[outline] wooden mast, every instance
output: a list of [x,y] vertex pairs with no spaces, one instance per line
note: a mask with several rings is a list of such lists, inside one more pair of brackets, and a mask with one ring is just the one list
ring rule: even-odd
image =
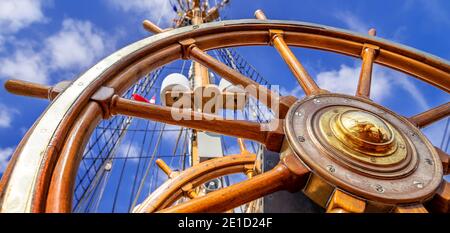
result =
[[[208,69],[197,62],[193,61],[193,90],[200,88],[200,91],[205,85],[209,84],[209,78]],[[193,0],[193,7],[192,11],[193,15],[192,22],[193,25],[199,25],[203,23],[202,12],[200,4],[200,0]],[[191,162],[192,162],[191,166],[197,165],[200,161],[198,150],[198,144],[197,135],[198,131],[194,129],[192,132],[194,137],[193,136],[192,145]],[[199,108],[194,105],[194,111],[203,112],[203,103]]]

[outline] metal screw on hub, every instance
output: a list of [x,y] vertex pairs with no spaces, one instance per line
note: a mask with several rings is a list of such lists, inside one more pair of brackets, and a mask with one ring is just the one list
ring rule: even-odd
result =
[[305,138],[302,136],[298,136],[298,140],[301,142],[305,142]]
[[328,165],[327,168],[329,172],[334,173],[336,171],[334,166],[332,165]]
[[418,181],[414,181],[413,183],[416,187],[420,189],[424,187],[424,186],[423,182]]
[[375,190],[380,193],[384,193],[385,190],[384,189],[382,186],[377,184],[376,186],[375,184]]

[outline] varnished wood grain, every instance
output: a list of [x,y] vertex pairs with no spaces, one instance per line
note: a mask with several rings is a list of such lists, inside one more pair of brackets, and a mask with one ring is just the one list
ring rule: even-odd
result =
[[157,34],[163,32],[163,30],[155,24],[148,20],[144,20],[142,23],[143,26],[145,30],[146,30],[152,33]]
[[445,213],[450,213],[450,183],[445,180],[444,179],[440,187],[433,198],[427,205],[432,212]]
[[79,165],[81,161],[84,150],[84,147],[89,139],[88,135],[90,135],[95,128],[96,123],[100,121],[102,114],[101,108],[96,102],[91,102],[81,114],[81,118],[74,124],[69,133],[69,136],[60,154],[53,172],[48,190],[48,195],[46,199],[46,203],[45,212],[68,213],[72,211],[72,202],[75,180]]
[[132,211],[141,213],[144,212],[148,213],[160,210],[172,204],[184,194],[185,194],[193,198],[191,190],[207,181],[221,176],[239,172],[245,172],[248,165],[253,166],[256,158],[256,154],[245,154],[243,155],[240,154],[236,155],[230,155],[205,161],[193,167],[191,167],[181,172],[175,177],[167,181],[148,197],[137,207]]
[[394,213],[428,213],[428,212],[425,207],[421,204],[414,204],[414,205],[396,206],[394,209]]
[[370,46],[366,46],[363,50],[362,55],[362,64],[358,83],[356,95],[362,97],[370,98],[370,94],[372,77],[373,61],[374,63],[376,53],[377,53],[376,49]]
[[[58,147],[66,141],[65,135],[82,109],[86,106],[90,97],[98,87],[106,83],[114,87],[119,94],[128,89],[142,74],[181,57],[178,53],[181,49],[177,41],[189,38],[194,38],[200,48],[205,50],[231,46],[260,45],[267,44],[269,36],[268,29],[284,29],[285,40],[288,45],[305,47],[341,53],[352,56],[359,57],[364,43],[370,43],[382,48],[375,62],[401,71],[418,78],[448,92],[450,91],[450,65],[432,56],[394,44],[372,38],[367,38],[326,27],[297,24],[284,24],[272,22],[257,24],[240,21],[236,23],[229,23],[225,21],[217,25],[212,24],[201,29],[188,32],[178,33],[166,38],[162,38],[140,49],[120,58],[120,61],[109,67],[97,77],[95,82],[84,90],[83,95],[74,102],[71,109],[67,112],[58,129],[54,134],[55,142]],[[7,182],[2,180],[3,190],[7,189]],[[20,155],[22,149],[18,148],[14,157]],[[39,176],[43,172],[40,167],[35,173]],[[28,139],[26,137],[21,145],[26,144]],[[48,155],[44,153],[43,157],[47,159]],[[13,171],[12,167],[9,171]]]
[[7,80],[4,85],[5,89],[9,92],[18,95],[33,97],[38,98],[46,99],[49,97],[49,93],[51,89],[51,87],[46,85],[38,84],[30,82],[19,80]]
[[345,193],[338,189],[336,189],[331,198],[327,207],[327,213],[362,213],[365,211],[366,205],[365,201],[364,201],[346,193]]
[[267,20],[267,18],[263,11],[261,9],[257,9],[259,10],[256,10],[254,15],[255,15],[256,18],[262,20]]
[[292,155],[289,155],[282,159],[282,160],[276,167],[269,171],[244,181],[210,193],[205,196],[199,197],[188,202],[177,205],[160,211],[163,213],[188,213],[211,212],[224,212],[233,208],[249,202],[274,192],[281,190],[297,190],[303,188],[305,179],[309,174],[309,170],[299,163],[293,162],[299,160]]
[[[271,42],[279,53],[290,69],[305,92],[306,95],[318,94],[321,93],[321,89],[317,85],[304,67],[300,62],[295,56],[286,43],[283,38],[283,31],[277,30],[269,30],[271,39],[270,37]],[[255,12],[255,17],[262,20],[266,20],[267,18],[261,9]]]
[[281,34],[275,34],[272,38],[272,42],[275,47],[294,75],[304,91],[306,95],[318,94],[322,92],[318,85],[315,82],[304,67],[289,48],[283,38]]
[[238,143],[241,153],[245,153],[249,151],[247,150],[244,139],[240,138],[237,139]]
[[190,58],[191,58],[212,70],[233,84],[237,85],[241,85],[245,88],[248,86],[253,86],[256,91],[248,93],[251,94],[256,98],[259,96],[263,96],[267,98],[257,99],[269,107],[271,107],[271,102],[272,98],[276,98],[278,101],[279,96],[268,89],[262,86],[258,83],[247,77],[246,77],[237,71],[229,67],[223,63],[215,59],[195,46],[191,48],[189,54]]
[[[187,109],[182,110],[174,108],[144,103],[136,101],[130,100],[115,96],[111,108],[111,112],[114,114],[121,114],[153,120],[157,121],[196,129],[209,131],[222,134],[254,140],[262,143],[266,142],[267,131],[261,131],[261,124],[254,122],[239,120],[226,120],[218,116],[194,111]],[[178,117],[185,119],[176,120],[172,116],[172,112],[178,114]]]
[[173,172],[171,168],[161,159],[157,159],[155,162],[158,166],[164,173],[168,175],[168,177],[172,177],[173,176]]
[[417,125],[417,127],[422,128],[427,126],[445,117],[450,115],[450,102],[445,103],[434,108],[421,113],[409,118],[410,121]]

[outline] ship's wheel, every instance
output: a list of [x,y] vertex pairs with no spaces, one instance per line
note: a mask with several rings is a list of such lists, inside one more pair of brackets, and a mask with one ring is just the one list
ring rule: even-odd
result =
[[[252,140],[264,144],[267,149],[280,153],[280,163],[271,170],[260,174],[254,167],[256,157],[242,147],[242,153],[206,161],[180,172],[171,172],[170,168],[160,163],[171,178],[135,208],[133,212],[224,212],[280,190],[303,191],[307,197],[330,212],[449,212],[450,186],[442,177],[448,172],[448,155],[433,146],[419,129],[450,114],[450,103],[445,104],[410,118],[404,117],[371,101],[370,94],[372,67],[374,63],[403,72],[446,92],[450,92],[450,64],[438,58],[413,49],[377,38],[373,30],[366,36],[326,26],[292,21],[267,20],[262,11],[256,11],[257,20],[238,20],[214,22],[168,30],[163,30],[147,23],[157,34],[132,44],[114,53],[88,70],[70,84],[50,87],[10,80],[5,86],[12,93],[51,99],[51,103],[21,141],[1,181],[1,212],[70,212],[74,185],[80,157],[93,130],[101,120],[118,114],[147,119]],[[203,65],[234,84],[257,87],[253,95],[265,95],[269,97],[265,104],[278,112],[278,119],[271,121],[272,130],[262,131],[268,125],[252,122],[221,119],[207,120],[210,115],[189,110],[179,111],[173,108],[122,98],[122,94],[144,74],[178,59],[191,59]],[[300,99],[290,96],[283,97],[265,88],[207,54],[208,50],[253,45],[272,45],[286,62],[306,94],[306,98]],[[363,59],[356,96],[332,93],[319,88],[287,46],[317,49]],[[248,179],[227,187],[221,187],[220,182],[211,181],[218,177],[237,172],[247,173]],[[207,182],[212,192],[197,196],[191,191]],[[203,120],[177,120],[172,117],[173,110],[184,116],[198,117]]]

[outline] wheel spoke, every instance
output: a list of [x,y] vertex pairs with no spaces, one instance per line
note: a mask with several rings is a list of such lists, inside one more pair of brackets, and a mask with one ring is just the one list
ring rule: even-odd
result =
[[[187,213],[210,212],[224,212],[264,196],[277,191],[284,190],[289,190],[293,189],[297,190],[303,187],[309,174],[309,170],[298,162],[292,161],[294,160],[298,161],[298,159],[293,157],[295,155],[288,155],[275,168],[265,173],[256,176],[252,178],[233,185],[181,204],[165,209],[159,212],[168,213]],[[291,166],[301,166],[294,168]]]
[[241,172],[246,172],[247,166],[251,166],[255,163],[256,155],[254,154],[239,154],[235,155],[230,155],[205,161],[183,171],[175,177],[167,181],[163,184],[148,197],[138,206],[132,211],[136,213],[155,212],[169,206],[177,200],[183,195],[190,195],[194,193],[195,188],[207,181],[216,178],[226,175]]
[[155,24],[148,20],[144,20],[142,23],[142,24],[144,28],[145,29],[150,32],[155,34],[163,32],[163,30]]
[[[161,159],[157,159],[155,162],[158,166],[169,178],[170,179],[172,179],[179,175],[179,173],[178,171],[174,171]],[[184,195],[185,196],[191,199],[197,197],[197,192],[192,188],[187,187],[189,186],[185,186]]]
[[4,85],[7,91],[14,94],[19,95],[47,99],[51,90],[51,87],[46,85],[38,84],[33,83],[20,80],[7,80]]
[[174,28],[170,28],[162,29],[155,24],[148,20],[144,20],[142,23],[144,29],[152,33],[156,34],[171,30]]
[[245,144],[244,140],[241,138],[239,138],[237,139],[241,153],[247,153],[248,151]]
[[350,195],[343,192],[338,189],[336,189],[332,196],[327,208],[327,213],[363,213],[365,210],[366,204],[364,201]]
[[[190,58],[214,71],[219,75],[224,78],[228,81],[235,85],[241,85],[245,88],[249,86],[253,86],[256,90],[249,93],[250,94],[269,107],[272,107],[272,100],[276,101],[280,98],[278,94],[273,92],[265,87],[261,86],[260,84],[245,76],[209,55],[196,46],[192,46],[189,52],[189,58]],[[266,98],[260,98],[262,97],[268,97]]]
[[[378,47],[373,46],[369,45],[365,45],[362,52],[361,57],[362,55],[362,64],[361,69],[356,95],[362,97],[370,98],[370,94],[372,75],[373,63],[375,59],[375,57],[377,53]],[[376,32],[374,28],[369,31],[369,35],[374,36],[376,35]]]
[[446,103],[429,110],[416,115],[409,118],[409,120],[413,123],[418,127],[421,128],[425,127],[441,119],[450,115],[450,102]]
[[[287,64],[301,86],[307,96],[320,93],[322,91],[300,62],[295,56],[284,40],[283,35],[283,31],[279,30],[270,30],[270,43],[273,44],[276,49],[280,55]],[[255,12],[255,17],[261,20],[265,20],[267,19],[265,15],[260,9]]]
[[[202,113],[188,109],[182,109],[151,104],[141,102],[122,98],[118,96],[114,96],[111,104],[110,111],[113,114],[120,114],[147,119],[170,124],[218,133],[236,137],[244,138],[257,141],[266,144],[273,141],[274,131],[262,131],[264,126],[259,123],[242,120],[226,120],[216,115],[204,113]],[[282,138],[282,131],[275,132]],[[178,119],[174,119],[175,115]]]
[[29,82],[21,80],[7,80],[4,85],[7,91],[13,94],[32,97],[52,100],[61,92],[68,86],[70,85],[71,81],[63,81],[58,83],[54,86],[50,86]]
[[450,156],[439,148],[437,147],[435,147],[436,150],[442,162],[443,170],[443,174],[446,175],[450,174],[450,166],[449,168],[450,160]]
[[176,172],[175,172],[161,159],[157,159],[155,162],[162,171],[170,178],[172,178],[176,176],[177,175]]
[[434,212],[445,213],[450,213],[450,183],[444,180],[441,185],[441,186],[436,193],[432,200],[428,203],[427,208],[428,206],[430,210]]

